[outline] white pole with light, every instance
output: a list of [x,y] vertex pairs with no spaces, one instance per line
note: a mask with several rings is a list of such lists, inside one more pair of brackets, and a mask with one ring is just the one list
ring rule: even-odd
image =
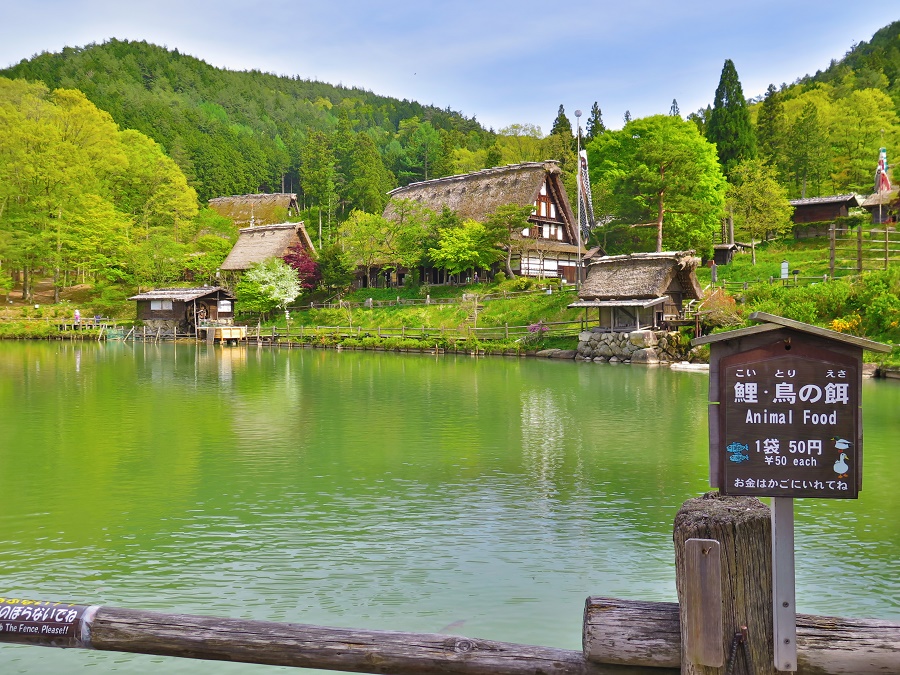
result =
[[577,147],[576,160],[576,180],[577,222],[576,226],[577,232],[577,257],[576,280],[576,288],[580,289],[582,273],[582,252],[581,229],[581,193],[582,189],[581,180],[580,134],[580,118],[582,114],[582,110],[578,109],[574,113],[576,117],[576,130]]

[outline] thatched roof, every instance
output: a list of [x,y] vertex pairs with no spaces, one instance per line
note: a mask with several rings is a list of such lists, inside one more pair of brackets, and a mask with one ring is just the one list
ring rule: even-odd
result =
[[284,222],[291,216],[296,216],[299,212],[296,193],[276,193],[274,194],[257,194],[220,197],[209,200],[210,207],[224,217],[231,218],[236,226],[271,225]]
[[273,258],[279,258],[284,256],[292,246],[299,245],[314,253],[315,249],[303,223],[284,223],[280,224],[239,229],[239,238],[219,269],[229,271],[240,271],[248,269],[252,265]]
[[880,204],[883,207],[892,205],[897,201],[900,196],[900,189],[895,188],[890,191],[880,192],[874,193],[863,199],[860,205],[864,208],[870,210],[877,210]]
[[183,301],[187,302],[201,298],[210,295],[215,295],[221,293],[222,297],[226,297],[234,300],[234,296],[225,288],[216,286],[217,287],[185,288],[176,288],[156,289],[127,298],[130,300],[162,300]]
[[[394,189],[389,194],[392,199],[407,199],[415,201],[438,213],[445,207],[454,211],[462,218],[483,222],[499,207],[506,204],[531,205],[535,203],[545,182],[549,192],[558,207],[571,241],[576,240],[574,215],[561,179],[561,173],[556,161],[522,163],[487,169],[471,173],[429,180]],[[390,219],[394,213],[393,203],[389,202],[383,216]],[[534,215],[535,221],[542,220]]]
[[695,270],[701,261],[691,251],[676,252],[642,253],[594,258],[589,266],[586,280],[579,290],[578,296],[583,300],[649,299],[662,297],[673,290],[679,290],[686,297],[699,299],[703,294],[695,275]]

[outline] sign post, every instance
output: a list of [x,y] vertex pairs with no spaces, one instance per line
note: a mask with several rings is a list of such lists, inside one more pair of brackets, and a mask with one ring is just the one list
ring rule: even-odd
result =
[[757,311],[749,317],[761,325],[694,339],[693,345],[710,344],[710,483],[724,495],[772,497],[773,629],[773,660],[777,671],[797,670],[793,498],[855,499],[862,487],[862,458],[861,391],[863,349],[889,353],[889,346]]

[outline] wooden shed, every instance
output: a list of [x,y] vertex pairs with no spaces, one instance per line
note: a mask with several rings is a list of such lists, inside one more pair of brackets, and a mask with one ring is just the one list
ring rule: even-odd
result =
[[587,277],[578,292],[579,300],[568,306],[596,310],[599,325],[613,332],[627,332],[648,328],[661,328],[681,321],[684,317],[685,303],[703,297],[695,271],[701,260],[690,250],[677,252],[636,253],[625,255],[594,257],[587,271]]
[[200,288],[172,288],[151,290],[128,298],[137,302],[137,318],[153,329],[168,332],[175,330],[179,333],[194,334],[199,324],[206,322],[213,322],[228,325],[234,321],[234,297],[227,289],[220,287],[202,287]]
[[271,194],[255,194],[228,196],[219,197],[209,200],[209,206],[219,214],[232,220],[237,227],[250,226],[272,225],[286,222],[289,218],[298,216],[300,211],[296,193],[275,193]]
[[254,264],[273,258],[282,258],[293,246],[299,246],[315,254],[315,248],[302,222],[240,228],[238,240],[220,267],[221,270],[228,272],[242,272]]
[[847,216],[850,209],[861,205],[857,195],[852,194],[839,195],[798,199],[790,200],[790,204],[794,207],[792,219],[795,224],[832,221],[836,218]]
[[[570,282],[575,282],[577,265],[585,252],[584,247],[578,248],[577,222],[562,182],[560,170],[556,161],[522,163],[481,170],[476,172],[424,181],[395,189],[389,193],[392,200],[401,199],[413,200],[438,213],[446,207],[454,211],[462,218],[483,222],[501,206],[511,204],[532,206],[531,226],[520,232],[511,233],[515,242],[512,269],[525,276],[559,277]],[[389,201],[383,216],[391,219],[394,215],[394,204]]]

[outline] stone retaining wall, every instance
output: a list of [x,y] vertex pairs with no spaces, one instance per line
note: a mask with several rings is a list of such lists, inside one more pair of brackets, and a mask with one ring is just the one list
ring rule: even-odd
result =
[[600,362],[624,362],[645,364],[666,363],[676,361],[691,360],[690,347],[682,347],[683,337],[677,332],[642,330],[626,333],[616,333],[604,332],[599,326],[579,334],[579,344],[574,358],[578,360]]

